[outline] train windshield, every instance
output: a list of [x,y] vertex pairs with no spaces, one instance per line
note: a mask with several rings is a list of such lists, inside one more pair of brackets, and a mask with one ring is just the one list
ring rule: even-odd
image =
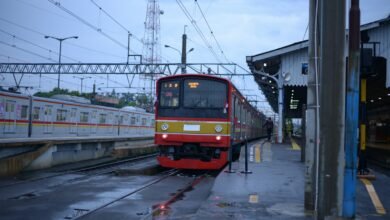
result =
[[160,100],[160,106],[163,107],[177,107],[179,106],[179,102],[180,86],[179,81],[167,81],[161,83]]
[[185,79],[183,85],[184,89],[183,106],[186,108],[224,108],[226,104],[227,90],[227,85],[222,82],[212,80],[190,79]]

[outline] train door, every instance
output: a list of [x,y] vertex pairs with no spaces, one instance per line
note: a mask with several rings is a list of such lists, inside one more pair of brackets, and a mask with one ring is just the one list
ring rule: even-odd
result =
[[6,120],[4,131],[6,133],[14,133],[16,128],[16,111],[15,107],[16,103],[17,102],[8,100],[6,102],[5,113],[5,117],[4,117]]
[[44,117],[45,124],[44,129],[44,133],[52,133],[53,131],[53,106],[49,105],[47,105],[45,106]]
[[91,117],[91,133],[96,134],[97,132],[98,121],[97,120],[97,112],[95,109],[93,112],[92,110]]
[[77,117],[76,113],[77,115],[77,110],[76,108],[72,108],[70,112],[70,133],[77,133],[77,118],[76,115]]
[[121,134],[120,133],[120,126],[119,115],[115,115],[115,119],[113,124],[114,124],[117,129],[117,135]]

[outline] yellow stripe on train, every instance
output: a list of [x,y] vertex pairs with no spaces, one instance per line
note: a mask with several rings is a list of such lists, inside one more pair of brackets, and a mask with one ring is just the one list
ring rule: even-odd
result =
[[[230,134],[230,129],[229,127],[230,123],[222,122],[209,122],[181,121],[168,121],[160,120],[156,122],[156,131],[158,132],[171,133],[178,133],[201,134]],[[221,132],[216,132],[219,131]]]

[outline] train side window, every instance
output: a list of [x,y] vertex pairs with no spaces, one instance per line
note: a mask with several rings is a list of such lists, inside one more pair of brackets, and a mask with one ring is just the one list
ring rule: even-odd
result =
[[21,110],[21,119],[23,119],[27,118],[28,106],[26,105],[22,105]]
[[113,113],[109,113],[107,122],[110,124],[113,124]]
[[131,125],[135,125],[136,121],[136,119],[133,115],[131,118]]
[[32,112],[33,116],[33,120],[39,120],[40,118],[40,107],[34,107],[33,110],[33,114]]
[[146,118],[142,118],[142,126],[145,126],[146,124]]
[[8,101],[7,100],[6,105],[5,111],[8,112],[14,112],[15,110],[15,103],[10,101]]
[[60,121],[61,122],[66,121],[67,115],[67,110],[63,109],[57,109],[57,112],[56,121]]
[[107,115],[105,114],[100,114],[99,117],[99,123],[101,124],[105,124],[106,122]]
[[153,118],[151,121],[151,126],[155,126],[155,120]]
[[96,120],[97,115],[97,111],[92,111],[91,116],[92,121],[95,122]]
[[88,121],[89,113],[87,112],[80,112],[80,122],[85,123],[89,122]]

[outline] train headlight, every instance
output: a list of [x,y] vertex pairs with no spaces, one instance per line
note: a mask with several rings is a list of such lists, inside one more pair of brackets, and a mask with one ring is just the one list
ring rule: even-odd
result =
[[164,139],[165,139],[169,136],[167,134],[163,134],[162,137]]
[[164,131],[166,131],[169,127],[170,126],[166,123],[164,123],[161,125],[161,129]]
[[223,129],[221,125],[216,125],[215,127],[215,131],[218,133],[222,132]]
[[216,140],[219,141],[221,140],[221,136],[216,136]]

